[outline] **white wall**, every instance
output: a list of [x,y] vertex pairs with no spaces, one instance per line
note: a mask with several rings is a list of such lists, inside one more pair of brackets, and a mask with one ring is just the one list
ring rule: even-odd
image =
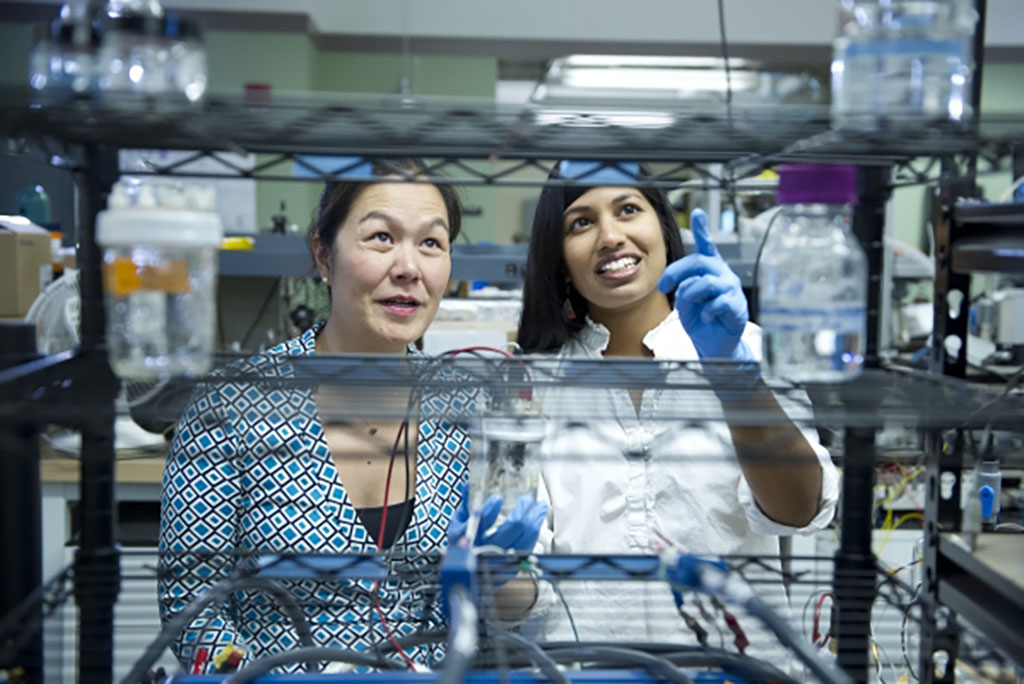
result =
[[[718,39],[717,0],[649,0],[626,6],[618,0],[520,0],[511,3],[494,0],[291,0],[285,4],[277,0],[162,0],[165,7],[222,12],[253,12],[309,16],[312,31],[325,35],[356,36],[399,35],[407,30],[410,37],[485,40],[575,41],[592,42],[716,43]],[[726,21],[730,43],[804,46],[829,44],[835,31],[838,1],[820,0],[725,0]],[[1024,47],[1024,3],[1019,0],[989,0],[986,45]],[[25,0],[33,4],[61,4],[56,0]]]

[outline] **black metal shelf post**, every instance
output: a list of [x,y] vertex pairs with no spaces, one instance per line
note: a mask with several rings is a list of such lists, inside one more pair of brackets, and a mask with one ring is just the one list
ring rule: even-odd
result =
[[[919,664],[920,682],[954,682],[958,642],[954,616],[939,613],[939,574],[940,544],[939,529],[954,530],[959,528],[962,478],[962,436],[957,432],[952,444],[947,445],[942,432],[932,431],[926,438],[926,493],[925,497],[922,590],[927,605],[935,608],[922,619]],[[959,378],[966,377],[970,290],[970,275],[953,271],[953,247],[959,229],[952,213],[958,197],[976,197],[977,154],[972,154],[967,158],[966,171],[957,182],[940,184],[935,196],[932,220],[935,242],[934,310],[930,366],[932,372]],[[971,98],[975,116],[980,120],[982,77],[987,0],[975,0],[978,15],[973,44],[974,70]],[[942,177],[952,177],[956,161],[950,157],[942,157]],[[936,673],[936,664],[945,662],[945,668]]]
[[105,199],[117,176],[117,150],[89,144],[84,149],[84,168],[76,177],[79,199],[79,257],[81,297],[81,343],[78,360],[81,371],[76,382],[88,382],[96,417],[82,424],[80,495],[80,518],[81,540],[75,559],[75,597],[79,610],[78,666],[80,682],[110,682],[113,676],[113,612],[120,586],[119,556],[116,548],[114,487],[115,481],[114,424],[116,396],[120,384],[109,366],[106,344],[101,252],[95,238],[97,214],[105,205]]
[[[838,609],[838,663],[855,681],[868,681],[871,641],[871,612],[875,596],[874,573],[876,561],[871,545],[873,525],[871,513],[874,488],[875,426],[846,427],[844,434],[843,486],[840,513],[841,526],[839,544],[835,557],[834,592]],[[868,266],[865,367],[879,368],[880,320],[884,250],[884,228],[885,210],[890,194],[891,169],[885,166],[861,167],[858,171],[858,200],[853,219],[854,232],[866,254]],[[855,396],[848,396],[846,402],[853,411],[865,409]]]
[[[0,582],[0,617],[10,614],[42,584],[42,533],[41,510],[42,506],[39,455],[39,426],[18,416],[0,416],[0,481],[9,487],[0,498],[0,548],[5,558],[4,582]],[[29,323],[7,323],[0,326],[0,370],[32,360],[37,354],[35,325]],[[32,684],[43,681],[42,606],[33,606],[24,620],[38,630],[14,656],[24,673],[25,681]]]

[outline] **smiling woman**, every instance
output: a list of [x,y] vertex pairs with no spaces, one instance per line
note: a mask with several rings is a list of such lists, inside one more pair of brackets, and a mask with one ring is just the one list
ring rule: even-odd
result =
[[[436,313],[451,271],[451,245],[459,233],[461,216],[455,191],[448,185],[405,182],[382,175],[382,182],[329,184],[323,191],[318,215],[310,230],[311,247],[319,274],[331,288],[331,313],[317,342],[318,351],[330,353],[400,353],[426,330]],[[402,170],[413,172],[423,167],[408,161]]]
[[[310,229],[310,244],[318,271],[331,288],[330,316],[298,338],[214,372],[192,399],[179,424],[165,468],[160,543],[160,608],[165,623],[181,613],[197,596],[248,563],[248,554],[285,553],[321,554],[390,552],[390,577],[370,587],[354,580],[281,581],[313,625],[312,643],[363,651],[422,629],[439,629],[444,621],[424,582],[436,568],[428,560],[444,549],[451,519],[462,503],[462,489],[453,485],[466,478],[469,436],[443,416],[451,405],[469,406],[473,400],[469,391],[453,390],[449,396],[431,396],[412,406],[405,422],[352,419],[352,408],[379,410],[385,401],[404,410],[410,403],[409,390],[399,388],[371,396],[325,382],[320,390],[275,388],[272,379],[292,373],[288,358],[324,354],[419,354],[412,345],[434,318],[451,270],[450,246],[460,230],[461,209],[454,189],[448,185],[404,181],[396,171],[415,176],[426,166],[417,160],[364,165],[360,180],[326,184]],[[220,650],[230,646],[244,650],[247,660],[295,648],[300,636],[277,604],[257,591],[232,592],[225,606],[211,606],[190,621],[172,649],[188,671],[208,671]],[[443,655],[443,644],[396,649],[409,664],[432,665]],[[225,376],[256,376],[260,381],[220,381]]]
[[[693,362],[673,373],[695,390],[545,387],[534,393],[544,412],[555,416],[562,407],[582,405],[599,418],[551,427],[542,447],[539,499],[551,502],[541,539],[541,552],[575,554],[650,554],[670,544],[687,553],[778,556],[780,535],[813,532],[830,522],[838,496],[836,472],[812,430],[801,431],[787,418],[803,406],[780,400],[758,378],[759,329],[749,322],[739,279],[723,261],[708,234],[705,212],[696,209],[691,219],[697,250],[686,256],[675,219],[664,192],[644,185],[650,170],[638,163],[560,162],[541,194],[532,226],[519,339],[525,352],[553,354],[557,359],[624,357]],[[566,611],[549,610],[539,628],[547,640],[580,639],[606,641],[671,641],[695,645],[715,630],[713,623],[696,630],[683,621],[666,586],[631,582],[576,583],[563,588]],[[768,636],[744,621],[755,654],[767,656]],[[787,600],[780,584],[765,583],[765,599],[781,608]],[[749,415],[766,416],[765,426],[750,425]],[[585,178],[589,184],[564,185],[566,179]],[[679,419],[685,416],[706,415],[703,421]]]
[[[645,166],[632,163],[623,163],[587,176],[606,185],[546,186],[538,202],[531,236],[518,341],[527,352],[554,352],[584,328],[590,311],[623,309],[614,303],[633,296],[645,300],[651,316],[662,310],[661,320],[671,310],[673,295],[660,295],[655,287],[665,265],[683,257],[685,252],[673,210],[664,193],[653,188],[632,186],[636,175],[650,175]],[[625,249],[625,232],[636,232],[638,226],[644,234],[642,240]],[[555,178],[579,175],[564,161],[552,174]],[[623,259],[638,262],[631,268],[626,268]]]
[[[669,314],[671,305],[665,295],[657,290],[657,283],[668,262],[666,243],[659,218],[651,202],[639,190],[613,187],[596,187],[585,191],[563,211],[563,250],[567,273],[567,287],[575,289],[586,303],[588,316],[616,328],[624,324],[647,330],[652,329]],[[616,325],[610,320],[619,316],[625,311],[631,321]],[[613,355],[625,355],[626,349],[613,349],[609,353]]]

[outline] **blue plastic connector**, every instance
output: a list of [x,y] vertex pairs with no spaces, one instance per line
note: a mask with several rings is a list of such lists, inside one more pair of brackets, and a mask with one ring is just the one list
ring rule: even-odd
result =
[[701,569],[711,567],[723,572],[728,572],[729,568],[725,562],[698,555],[686,554],[679,554],[675,562],[666,568],[666,578],[675,585],[693,589],[701,589]]
[[978,494],[981,502],[981,514],[983,519],[989,519],[992,517],[995,498],[995,493],[993,488],[988,485],[984,485],[979,488]]
[[466,590],[467,594],[473,598],[474,603],[478,603],[478,594],[476,584],[476,557],[473,553],[467,539],[463,538],[456,544],[449,546],[440,566],[441,604],[445,619],[448,620],[452,614],[450,606],[450,595],[453,587],[459,586]]

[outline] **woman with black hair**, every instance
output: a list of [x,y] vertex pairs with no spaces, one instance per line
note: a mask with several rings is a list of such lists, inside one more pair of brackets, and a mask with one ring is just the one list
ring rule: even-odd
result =
[[[377,583],[353,579],[281,580],[280,585],[300,607],[314,644],[364,651],[420,630],[442,628],[444,621],[435,600],[436,556],[446,548],[453,520],[458,529],[469,454],[469,435],[445,414],[474,404],[470,390],[441,391],[412,404],[407,390],[389,388],[372,397],[340,386],[303,389],[273,379],[293,377],[297,358],[331,354],[419,354],[412,345],[433,321],[451,273],[451,248],[460,230],[461,207],[452,186],[402,180],[427,168],[420,160],[404,160],[353,167],[344,173],[353,180],[326,184],[309,231],[314,264],[330,291],[330,316],[297,338],[216,371],[200,387],[180,420],[165,468],[161,510],[159,597],[162,621],[166,624],[207,589],[253,565],[253,554],[389,553],[389,579]],[[246,661],[298,647],[300,639],[289,614],[273,596],[250,586],[229,593],[225,606],[211,605],[190,620],[171,649],[189,672],[212,672],[220,651],[231,645],[244,652]],[[411,410],[405,421],[349,419],[345,410],[382,403]],[[443,654],[443,644],[431,643],[398,650],[408,665],[434,665]],[[533,503],[522,515],[536,521],[529,539],[521,519],[510,543],[532,547],[545,509]],[[507,537],[511,519],[483,543],[498,544]],[[509,612],[520,612],[535,599],[532,582],[523,606],[507,605]]]
[[[694,362],[691,383],[710,382],[710,390],[674,391],[559,387],[538,392],[539,403],[552,416],[569,406],[583,406],[594,419],[560,426],[544,441],[541,498],[550,502],[550,513],[540,541],[549,553],[655,553],[670,545],[690,553],[779,555],[779,535],[808,534],[830,522],[838,496],[836,474],[827,453],[812,433],[799,430],[788,417],[808,408],[775,396],[759,377],[760,330],[749,322],[739,279],[723,261],[708,233],[705,213],[697,209],[690,218],[698,250],[687,256],[671,207],[663,191],[644,185],[651,172],[637,163],[561,162],[552,173],[551,180],[578,179],[576,183],[549,183],[542,191],[533,222],[518,340],[524,351],[563,359],[621,357]],[[685,625],[663,585],[637,594],[637,584],[591,582],[566,584],[566,599],[582,639],[617,640],[694,641],[696,633]],[[542,629],[548,639],[572,638],[567,616],[551,608]],[[780,604],[786,603],[780,581],[770,588]],[[750,425],[742,416],[765,416],[765,425]],[[707,417],[701,421],[672,419],[683,415]]]

